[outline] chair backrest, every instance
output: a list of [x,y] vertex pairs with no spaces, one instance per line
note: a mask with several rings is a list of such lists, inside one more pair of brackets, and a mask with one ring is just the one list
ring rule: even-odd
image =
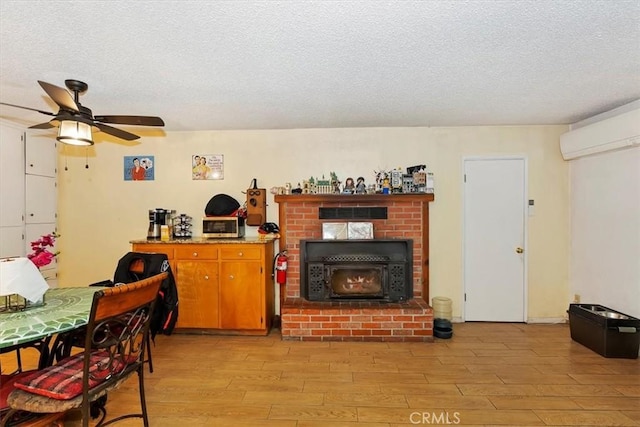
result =
[[[145,345],[148,341],[149,328],[160,285],[167,278],[167,273],[160,273],[152,277],[120,286],[107,288],[97,291],[94,296],[85,338],[85,351],[83,369],[83,393],[86,401],[90,401],[89,391],[94,394],[109,387],[133,371],[137,370],[143,365]],[[101,384],[95,387],[96,382]]]

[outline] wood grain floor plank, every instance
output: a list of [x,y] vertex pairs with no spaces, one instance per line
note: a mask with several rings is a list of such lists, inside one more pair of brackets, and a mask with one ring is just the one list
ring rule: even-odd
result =
[[474,409],[495,409],[495,408],[490,399],[485,397],[469,396],[443,395],[438,396],[418,394],[413,394],[405,396],[409,404],[409,407],[421,410],[425,408],[435,407],[451,410]]
[[547,424],[570,426],[605,426],[609,427],[616,426],[637,426],[636,422],[619,411],[572,411],[550,410],[534,410],[536,415]]
[[560,399],[557,397],[535,396],[490,396],[488,398],[491,403],[497,410],[508,409],[555,409],[576,410],[581,408],[578,404],[571,400],[567,399]]

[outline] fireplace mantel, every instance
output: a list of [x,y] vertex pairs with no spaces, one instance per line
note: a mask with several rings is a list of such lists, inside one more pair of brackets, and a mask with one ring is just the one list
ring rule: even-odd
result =
[[385,202],[394,201],[407,201],[430,202],[434,201],[434,194],[420,193],[406,193],[402,194],[314,194],[303,194],[281,195],[275,195],[274,199],[276,203],[296,202],[313,202],[318,203],[325,202],[334,203],[336,202],[348,204],[355,203]]

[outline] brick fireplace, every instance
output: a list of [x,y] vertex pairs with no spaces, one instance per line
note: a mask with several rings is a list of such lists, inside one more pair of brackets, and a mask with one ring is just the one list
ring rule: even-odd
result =
[[[287,284],[280,289],[280,304],[282,337],[286,340],[327,341],[433,341],[433,310],[428,306],[429,224],[429,202],[434,200],[433,194],[363,195],[315,195],[277,195],[274,200],[279,204],[280,250],[287,250],[288,259]],[[413,297],[405,301],[348,300],[311,301],[303,297],[301,291],[301,241],[322,240],[322,222],[347,222],[348,221],[371,222],[374,228],[374,239],[411,241],[412,270],[410,274]],[[371,212],[386,211],[385,218],[374,219],[366,218],[344,220],[328,219],[320,211],[327,212],[328,208],[371,208]]]

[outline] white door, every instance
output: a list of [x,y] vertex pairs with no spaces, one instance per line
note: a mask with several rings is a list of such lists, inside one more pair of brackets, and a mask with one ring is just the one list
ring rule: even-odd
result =
[[0,258],[13,257],[20,257],[25,255],[24,242],[25,229],[24,226],[0,226]]
[[26,145],[25,166],[25,173],[35,175],[52,177],[56,177],[57,173],[57,142],[54,138],[36,135],[29,135]]
[[524,158],[485,158],[481,159],[465,159],[464,164],[464,298],[464,320],[469,321],[488,321],[521,322],[526,320],[525,264],[526,256],[525,247],[526,167]]
[[9,257],[24,256],[24,238],[25,206],[24,159],[25,155],[24,130],[0,121],[0,258]]
[[25,175],[26,199],[26,224],[43,223],[56,223],[57,202],[56,197],[56,178],[28,174]]
[[24,131],[16,128],[11,127],[3,123],[0,123],[0,226],[23,226],[25,219],[25,209],[24,158],[25,154],[24,135]]

